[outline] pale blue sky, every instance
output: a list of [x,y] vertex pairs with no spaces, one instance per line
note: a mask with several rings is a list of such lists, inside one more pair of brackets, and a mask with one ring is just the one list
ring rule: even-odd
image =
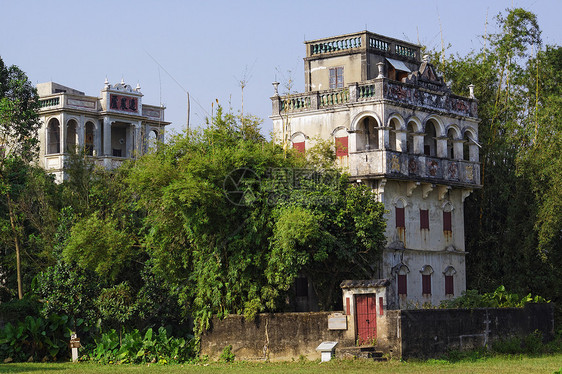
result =
[[226,1],[132,0],[126,1],[0,0],[0,55],[6,64],[20,66],[34,83],[53,81],[82,91],[89,95],[98,96],[106,76],[112,84],[122,80],[134,86],[140,83],[146,104],[166,104],[166,119],[174,124],[171,128],[178,131],[185,127],[186,109],[186,94],[166,72],[158,67],[151,55],[191,94],[191,122],[193,126],[201,125],[211,112],[211,105],[217,98],[223,106],[241,110],[241,92],[239,80],[247,76],[247,85],[244,91],[244,111],[264,119],[263,130],[271,132],[271,81],[287,79],[287,70],[293,71],[294,88],[301,93],[304,89],[303,58],[305,54],[303,41],[369,29],[373,32],[437,48],[441,46],[440,23],[445,44],[451,44],[450,52],[465,53],[480,46],[479,36],[484,34],[487,16],[489,33],[496,30],[495,15],[511,6],[526,8],[537,14],[545,43],[562,45],[560,19],[562,0],[485,0],[368,1],[300,0],[268,1],[234,0]]

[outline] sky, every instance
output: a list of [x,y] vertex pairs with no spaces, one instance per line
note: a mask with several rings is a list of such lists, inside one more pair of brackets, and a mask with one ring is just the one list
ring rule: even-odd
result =
[[449,46],[446,52],[463,55],[482,46],[482,35],[497,31],[495,16],[510,7],[521,7],[537,14],[544,44],[562,45],[560,19],[562,0],[441,0],[409,1],[404,0],[336,1],[287,0],[281,1],[259,0],[158,0],[110,0],[85,1],[75,0],[0,0],[0,56],[6,65],[18,65],[34,84],[51,81],[82,91],[91,96],[98,96],[106,78],[113,84],[122,80],[134,87],[140,83],[144,104],[166,105],[165,119],[171,122],[168,133],[184,131],[186,124],[188,91],[190,96],[190,127],[204,126],[206,118],[216,111],[216,101],[225,108],[237,113],[242,110],[241,80],[246,83],[243,92],[243,112],[263,119],[262,130],[267,135],[272,131],[271,110],[272,82],[293,80],[295,91],[304,92],[304,41],[368,30],[372,32],[440,49],[442,44]]

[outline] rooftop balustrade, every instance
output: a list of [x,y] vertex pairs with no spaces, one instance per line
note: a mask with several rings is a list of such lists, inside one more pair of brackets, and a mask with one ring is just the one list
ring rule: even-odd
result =
[[394,55],[395,57],[411,59],[420,61],[420,46],[369,32],[364,31],[359,33],[349,34],[336,37],[315,40],[306,42],[307,46],[307,57],[312,58],[320,57],[322,55],[345,51],[356,51],[371,50],[377,52],[382,52],[390,56]]
[[39,100],[40,106],[40,111],[47,111],[55,109],[74,108],[82,110],[94,110],[94,111],[98,109],[98,100],[97,98],[78,95],[70,95],[62,93],[45,97]]

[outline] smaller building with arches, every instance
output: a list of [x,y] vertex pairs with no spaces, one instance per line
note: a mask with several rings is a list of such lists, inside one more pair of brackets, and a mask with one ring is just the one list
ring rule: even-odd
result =
[[58,182],[62,182],[66,177],[64,169],[69,155],[73,152],[83,152],[97,164],[107,168],[115,168],[125,160],[141,155],[164,140],[164,127],[170,123],[164,120],[165,107],[143,104],[140,84],[135,89],[123,81],[112,85],[106,80],[100,97],[88,96],[84,92],[52,82],[38,84],[37,88],[40,100],[40,118],[42,126],[39,132],[40,149],[39,164],[54,175]]
[[386,280],[385,309],[406,308],[429,304],[436,305],[444,300],[461,295],[466,287],[464,200],[475,189],[480,188],[480,174],[477,103],[472,86],[467,87],[467,96],[454,95],[426,56],[421,56],[421,46],[365,31],[305,42],[306,54],[304,60],[305,92],[279,95],[277,82],[272,100],[272,121],[276,140],[305,153],[320,139],[331,142],[335,149],[338,165],[350,174],[352,182],[368,185],[387,209],[386,247],[372,279]]

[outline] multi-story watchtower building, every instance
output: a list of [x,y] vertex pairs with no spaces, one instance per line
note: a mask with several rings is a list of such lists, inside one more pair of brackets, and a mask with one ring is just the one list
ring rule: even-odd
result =
[[388,307],[405,307],[409,304],[438,303],[444,299],[460,295],[465,289],[465,234],[463,201],[473,190],[480,187],[477,103],[471,87],[467,88],[470,97],[463,97],[453,94],[427,58],[420,56],[420,46],[368,32],[363,32],[305,42],[305,92],[280,96],[276,85],[272,117],[275,139],[304,153],[313,146],[315,137],[333,142],[339,164],[358,183],[368,184],[376,193],[387,209],[386,245],[378,277],[390,280]]

